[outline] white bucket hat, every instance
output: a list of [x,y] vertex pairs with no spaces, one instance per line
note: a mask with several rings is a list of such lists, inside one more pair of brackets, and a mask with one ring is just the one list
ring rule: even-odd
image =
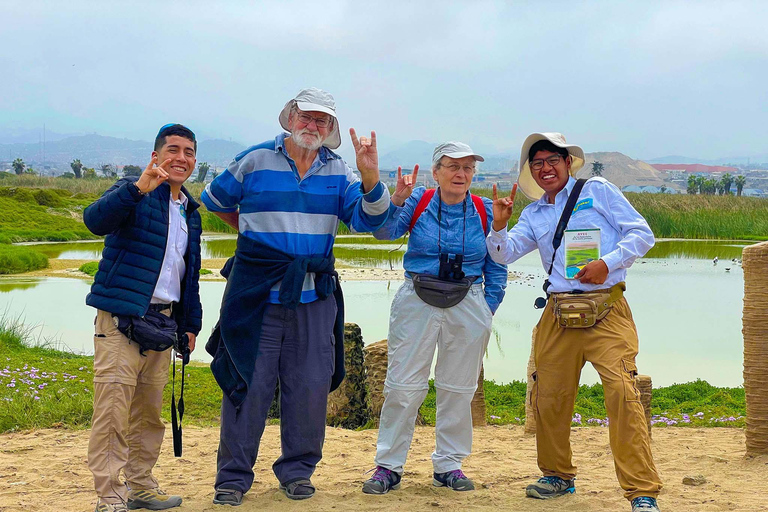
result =
[[281,112],[279,118],[280,125],[284,130],[289,131],[288,122],[290,112],[294,105],[300,110],[306,112],[312,111],[325,113],[333,117],[333,130],[322,144],[330,149],[337,149],[341,143],[338,121],[336,116],[335,101],[331,94],[319,89],[313,87],[301,90],[295,97],[287,102]]
[[484,162],[484,158],[478,154],[474,153],[470,146],[464,143],[455,141],[451,141],[440,144],[436,147],[433,153],[433,159],[432,161],[433,165],[437,164],[443,156],[446,156],[457,159],[469,156],[473,156],[476,161]]
[[535,181],[532,175],[528,159],[528,154],[531,147],[536,143],[543,140],[547,140],[556,146],[567,150],[572,160],[570,170],[570,175],[575,176],[578,171],[582,168],[585,162],[585,158],[583,150],[579,146],[571,144],[567,144],[564,135],[554,132],[546,132],[544,133],[533,133],[526,138],[521,150],[520,165],[520,171],[518,181],[519,187],[528,198],[535,201],[541,198],[544,193],[544,191]]

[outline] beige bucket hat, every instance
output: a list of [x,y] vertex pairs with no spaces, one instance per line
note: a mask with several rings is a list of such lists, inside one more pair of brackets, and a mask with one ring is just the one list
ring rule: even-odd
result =
[[289,131],[288,124],[289,115],[291,110],[294,105],[300,110],[307,112],[311,111],[327,113],[334,118],[333,129],[331,133],[322,144],[330,149],[336,149],[340,146],[341,142],[338,120],[336,114],[335,100],[331,94],[325,91],[313,87],[301,90],[295,97],[287,102],[280,114],[279,119],[280,125],[284,130]]
[[546,139],[556,146],[567,150],[572,160],[570,171],[570,176],[575,176],[578,171],[582,168],[585,162],[585,157],[582,148],[573,144],[567,144],[565,136],[560,133],[552,132],[545,132],[543,133],[533,133],[526,138],[521,150],[520,165],[520,171],[518,181],[518,186],[527,197],[532,200],[537,200],[541,198],[544,193],[544,191],[535,181],[532,175],[528,159],[528,154],[530,149],[535,143]]

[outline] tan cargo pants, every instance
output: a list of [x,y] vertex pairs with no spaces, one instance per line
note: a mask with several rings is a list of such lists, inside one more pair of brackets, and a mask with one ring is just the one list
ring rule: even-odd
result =
[[[171,350],[160,352],[148,351],[141,355],[137,344],[129,341],[115,326],[110,313],[99,310],[95,322],[94,351],[94,407],[88,453],[88,465],[94,477],[95,490],[102,503],[126,503],[128,490],[155,489],[158,485],[151,472],[159,456],[165,428],[160,418],[163,390],[168,380]],[[119,474],[122,469],[125,476],[125,484],[120,480]]]
[[627,499],[643,496],[657,497],[662,485],[653,461],[644,413],[635,381],[637,370],[635,360],[638,350],[638,338],[631,312],[626,300],[622,298],[614,304],[612,311],[594,327],[584,329],[559,327],[550,299],[539,322],[534,347],[536,369],[531,398],[536,417],[536,436],[539,467],[544,475],[570,479],[576,476],[576,468],[572,463],[570,429],[581,370],[587,361],[591,362],[602,380],[609,423],[609,436],[617,477]]

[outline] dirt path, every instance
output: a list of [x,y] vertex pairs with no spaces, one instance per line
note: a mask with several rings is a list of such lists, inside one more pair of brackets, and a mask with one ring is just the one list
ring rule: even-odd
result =
[[[517,426],[480,428],[475,431],[474,453],[465,462],[464,471],[474,479],[479,490],[465,494],[432,487],[430,455],[434,445],[434,430],[429,427],[417,427],[401,490],[382,496],[366,496],[360,492],[365,470],[372,469],[377,430],[356,432],[328,427],[325,456],[313,478],[319,493],[308,502],[291,502],[280,493],[270,466],[279,454],[279,426],[268,426],[256,466],[256,482],[238,512],[253,510],[370,511],[430,510],[589,511],[630,511],[616,482],[606,428],[575,428],[572,437],[575,461],[580,469],[576,494],[545,503],[523,497],[524,486],[537,476],[534,439]],[[653,448],[656,462],[666,486],[659,501],[662,511],[751,511],[768,510],[764,484],[768,479],[768,457],[744,459],[745,440],[743,430],[718,428],[705,429],[669,428],[654,430]],[[0,512],[17,512],[33,510],[62,512],[92,510],[95,503],[91,477],[86,465],[88,431],[46,430],[0,435]],[[231,510],[211,504],[215,471],[218,428],[186,428],[184,458],[174,459],[169,427],[163,450],[155,472],[164,488],[184,497],[183,511]],[[699,487],[682,485],[683,476],[703,474],[709,482]]]

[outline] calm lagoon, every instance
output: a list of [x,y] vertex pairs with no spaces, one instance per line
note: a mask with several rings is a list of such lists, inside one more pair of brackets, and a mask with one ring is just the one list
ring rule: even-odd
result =
[[[659,241],[647,257],[637,261],[629,273],[626,296],[632,308],[640,339],[639,370],[652,377],[655,385],[659,386],[701,378],[716,386],[739,386],[743,382],[741,321],[743,290],[743,273],[737,259],[741,258],[741,249],[749,242],[708,241]],[[53,341],[59,348],[92,354],[94,310],[83,303],[91,283],[84,280],[61,278],[17,278],[0,278],[0,312],[11,318],[22,318],[27,326],[36,326],[38,335]],[[533,252],[509,267],[519,278],[509,282],[505,299],[494,319],[494,329],[485,363],[486,378],[501,382],[524,379],[531,343],[531,331],[541,314],[531,306],[540,292],[544,275],[538,253]],[[345,296],[346,320],[360,325],[366,344],[386,338],[390,303],[400,285],[399,281],[346,281],[342,283]],[[361,237],[352,237],[347,244],[341,237],[335,249],[338,263],[350,266],[390,268],[402,268],[402,248],[397,250],[399,244],[361,243]],[[203,330],[193,360],[210,361],[202,346],[217,319],[225,282],[201,281],[204,316]],[[37,246],[52,257],[71,259],[94,259],[100,256],[101,242],[45,244]],[[203,247],[204,258],[224,258],[234,253],[234,240],[208,236]],[[582,374],[582,383],[591,384],[600,379],[588,364]]]

